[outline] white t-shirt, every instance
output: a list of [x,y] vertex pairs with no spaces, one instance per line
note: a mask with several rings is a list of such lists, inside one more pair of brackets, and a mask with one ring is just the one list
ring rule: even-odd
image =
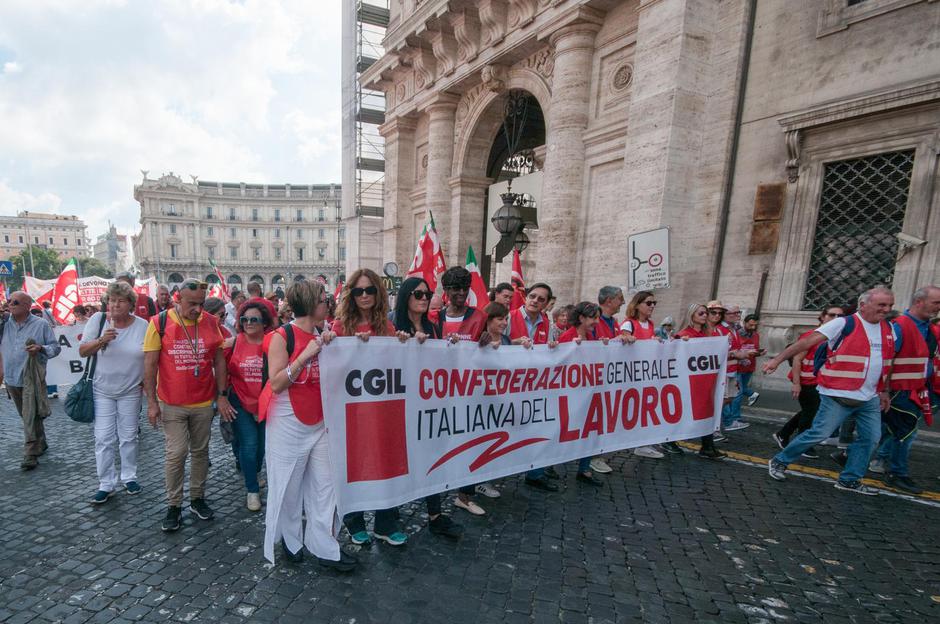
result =
[[[143,342],[148,326],[148,322],[131,314],[133,321],[127,328],[115,328],[118,336],[107,345],[106,349],[98,352],[94,378],[94,386],[95,392],[111,398],[123,396],[133,391],[138,391],[143,378],[144,362]],[[82,333],[82,344],[93,342],[99,338],[98,328],[103,313],[97,312],[89,318]],[[109,329],[106,322],[101,332]]]
[[[877,395],[877,388],[883,367],[881,327],[879,323],[869,323],[855,313],[855,322],[860,323],[864,328],[870,343],[870,358],[866,370],[865,379],[861,389],[853,391],[831,389],[823,386],[821,381],[818,386],[819,393],[823,395],[868,401]],[[840,336],[846,322],[846,317],[834,319],[824,324],[815,330],[828,338],[830,348],[832,348]]]

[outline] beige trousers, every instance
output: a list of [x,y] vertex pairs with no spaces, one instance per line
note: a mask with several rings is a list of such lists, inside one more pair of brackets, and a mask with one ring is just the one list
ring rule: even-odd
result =
[[183,483],[187,453],[191,456],[190,477],[190,500],[204,498],[208,469],[208,448],[212,423],[214,416],[214,408],[210,406],[198,408],[190,408],[160,403],[165,437],[165,477],[168,502],[169,506],[181,506],[183,495]]

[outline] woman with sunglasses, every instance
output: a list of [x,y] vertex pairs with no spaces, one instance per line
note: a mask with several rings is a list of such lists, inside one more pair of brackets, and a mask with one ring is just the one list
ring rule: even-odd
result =
[[[594,330],[600,320],[600,309],[597,304],[587,301],[582,301],[575,305],[568,315],[568,322],[570,326],[559,338],[559,344],[573,342],[577,344],[587,341],[599,341],[608,345],[609,339],[605,337],[598,338]],[[604,483],[594,475],[590,465],[592,457],[586,457],[579,460],[576,480],[598,487]]]
[[[399,289],[393,314],[395,330],[402,341],[415,337],[419,344],[429,339],[441,339],[439,328],[429,320],[428,314],[432,293],[426,281],[418,277],[409,277],[403,281]],[[425,497],[429,521],[429,530],[434,534],[457,540],[463,533],[463,527],[441,512],[441,494],[433,494]],[[376,515],[376,525],[380,526],[379,514],[386,514],[380,511]],[[392,520],[397,519],[397,514]]]
[[[332,332],[339,336],[355,336],[367,342],[370,336],[393,336],[396,332],[394,325],[388,318],[388,296],[384,284],[377,274],[369,269],[358,269],[350,278],[342,289],[335,319],[332,325]],[[408,537],[399,527],[397,508],[375,511],[374,536],[394,546],[401,546],[407,542]],[[354,544],[361,545],[368,543],[372,540],[365,524],[364,511],[347,514],[343,520]]]
[[263,363],[263,343],[265,334],[272,326],[272,320],[265,306],[259,303],[245,302],[237,311],[237,332],[232,349],[227,356],[228,377],[230,384],[229,401],[235,411],[234,432],[237,440],[236,455],[243,474],[246,490],[246,506],[249,511],[257,512],[261,510],[260,487],[258,477],[264,457],[264,423],[258,420],[259,404]]
[[219,322],[219,327],[223,337],[223,348],[228,356],[234,342],[234,336],[225,325],[225,321],[227,314],[224,301],[216,297],[207,297],[203,305],[203,310],[217,318]]
[[[788,376],[792,384],[791,395],[799,401],[800,410],[795,414],[776,432],[771,435],[781,450],[786,447],[794,433],[799,434],[810,428],[820,406],[820,402],[814,366],[814,352],[804,351],[794,355],[791,361],[791,369]],[[818,327],[837,318],[846,316],[844,309],[839,306],[827,306],[818,318]],[[814,459],[820,457],[813,447],[803,452],[803,457]],[[798,341],[812,334],[815,328],[800,335]]]
[[[632,343],[638,340],[653,340],[657,339],[655,324],[652,320],[653,313],[657,304],[654,293],[650,291],[638,291],[627,304],[626,318],[620,327],[621,335],[625,343]],[[663,453],[652,446],[642,446],[633,450],[634,454],[640,457],[659,459],[664,457]],[[674,442],[668,442],[659,446],[667,453],[678,455],[683,454],[683,450]]]
[[[332,333],[320,334],[319,328],[325,317],[326,308],[323,287],[318,281],[304,280],[292,284],[287,291],[287,300],[295,314],[293,322],[268,334],[266,348],[269,379],[260,397],[260,419],[266,422],[265,453],[267,459],[268,497],[265,524],[264,557],[274,563],[274,545],[280,541],[284,555],[292,563],[302,562],[304,546],[316,557],[319,565],[350,573],[355,568],[356,559],[341,549],[336,537],[338,520],[329,451],[323,416],[318,355],[323,345],[331,339]],[[288,331],[293,339],[293,349],[288,353]]]

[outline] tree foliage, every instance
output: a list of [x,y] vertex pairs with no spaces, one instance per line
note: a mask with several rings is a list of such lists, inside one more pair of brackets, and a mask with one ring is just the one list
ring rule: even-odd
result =
[[[32,264],[30,260],[30,254],[28,249],[8,259],[13,262],[13,274],[9,281],[10,285],[16,290],[23,285],[23,277],[27,272],[34,277],[45,280],[56,279],[68,262],[68,259],[60,259],[57,253],[53,250],[38,246],[32,246]],[[77,258],[79,274],[84,277],[94,275],[106,278],[112,278],[114,274],[100,261],[91,257]],[[35,271],[31,270],[31,266],[35,268]]]
[[113,275],[109,268],[96,258],[90,257],[78,258],[80,276],[85,277],[95,275],[95,276],[107,278],[112,278]]

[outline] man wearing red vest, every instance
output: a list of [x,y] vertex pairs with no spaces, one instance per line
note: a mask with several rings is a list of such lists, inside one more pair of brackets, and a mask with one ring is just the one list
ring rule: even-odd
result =
[[202,311],[208,284],[187,278],[180,286],[179,301],[172,310],[152,317],[144,340],[145,364],[143,385],[148,401],[148,420],[154,428],[162,421],[165,435],[165,476],[168,501],[168,510],[162,525],[163,532],[177,531],[181,525],[181,509],[186,455],[191,454],[190,479],[190,509],[201,520],[210,520],[215,515],[206,502],[204,489],[208,471],[208,448],[215,401],[222,419],[230,422],[235,412],[227,400],[227,368],[222,348],[223,338],[216,317]]
[[598,322],[595,326],[595,334],[598,339],[605,338],[612,339],[621,337],[620,324],[616,316],[624,305],[625,301],[622,290],[618,287],[614,286],[604,286],[599,290],[598,299],[598,304],[600,308],[600,317]]
[[922,490],[909,476],[908,460],[912,444],[917,434],[919,420],[922,416],[928,425],[932,424],[932,409],[940,405],[940,372],[938,368],[938,339],[930,320],[940,312],[940,287],[926,286],[914,292],[910,308],[894,320],[895,356],[889,380],[891,403],[883,418],[883,441],[870,468],[873,472],[886,472],[885,481],[890,486],[918,495]]
[[[143,293],[138,293],[136,303],[133,312],[135,316],[148,320],[157,313],[156,303],[147,295]],[[134,289],[136,280],[135,276],[129,272],[121,272],[115,277],[116,281],[124,281]]]
[[874,496],[878,492],[860,483],[870,459],[878,444],[881,432],[881,412],[888,407],[888,379],[894,354],[894,339],[890,324],[884,320],[894,305],[894,293],[883,287],[877,287],[864,292],[858,299],[858,312],[852,317],[835,319],[822,325],[810,335],[791,345],[763,366],[764,374],[772,374],[780,363],[803,351],[815,351],[815,346],[828,340],[826,361],[817,373],[817,386],[820,396],[820,406],[812,427],[792,440],[784,449],[769,461],[769,475],[776,480],[784,480],[787,465],[799,458],[804,451],[826,439],[850,416],[855,416],[857,425],[857,440],[848,447],[848,460],[834,487],[838,489]]
[[551,288],[546,283],[536,283],[527,289],[524,305],[510,312],[506,329],[503,335],[507,335],[514,344],[524,344],[527,338],[531,344],[545,344],[549,343],[550,323],[548,317],[544,310],[552,296]]

